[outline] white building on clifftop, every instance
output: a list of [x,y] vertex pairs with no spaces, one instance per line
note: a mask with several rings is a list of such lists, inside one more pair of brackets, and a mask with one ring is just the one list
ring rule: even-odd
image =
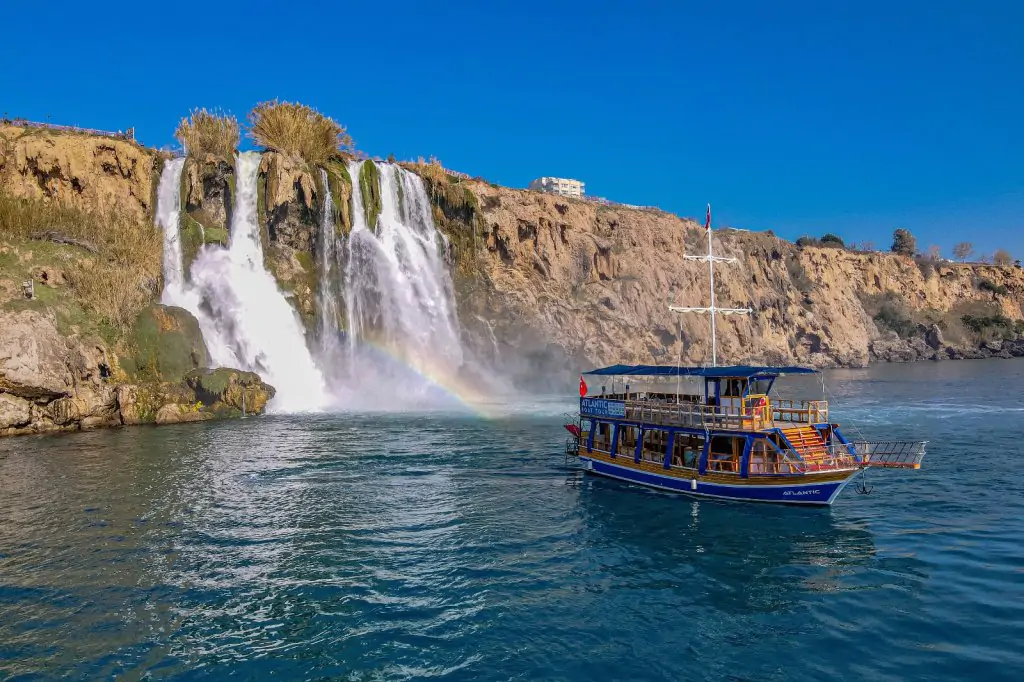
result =
[[585,184],[579,180],[550,177],[542,177],[530,182],[528,189],[550,193],[566,197],[581,198],[584,196],[584,192]]

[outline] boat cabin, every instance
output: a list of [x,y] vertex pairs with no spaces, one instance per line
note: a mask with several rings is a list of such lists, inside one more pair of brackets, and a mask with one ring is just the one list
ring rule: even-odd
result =
[[812,375],[818,372],[808,368],[747,366],[693,368],[643,365],[637,366],[617,365],[585,373],[601,380],[599,391],[581,396],[581,445],[590,451],[616,459],[622,457],[668,469],[691,470],[699,474],[716,473],[746,478],[751,475],[788,475],[850,469],[856,466],[855,453],[836,426],[828,422],[828,406],[825,400],[800,400],[776,398],[771,394],[777,379],[784,375]]

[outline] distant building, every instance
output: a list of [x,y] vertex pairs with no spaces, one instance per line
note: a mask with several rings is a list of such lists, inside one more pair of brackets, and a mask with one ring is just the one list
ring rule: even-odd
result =
[[579,180],[550,177],[544,177],[531,181],[528,189],[550,193],[566,197],[581,198],[584,196],[584,192],[585,184]]

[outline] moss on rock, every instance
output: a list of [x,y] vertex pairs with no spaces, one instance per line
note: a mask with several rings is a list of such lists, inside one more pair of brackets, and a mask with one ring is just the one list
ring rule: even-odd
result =
[[190,371],[208,365],[209,357],[198,322],[192,314],[182,308],[154,304],[143,310],[138,316],[124,343],[126,350],[120,358],[120,366],[132,379],[147,381],[179,381]]
[[265,382],[255,373],[226,368],[194,370],[187,375],[185,381],[189,388],[195,391],[196,397],[214,413],[225,417],[243,413],[243,409],[246,414],[260,414],[265,410],[268,402],[274,397],[276,390]]
[[350,209],[353,186],[352,180],[345,161],[341,159],[333,159],[326,167],[329,187],[331,194],[336,216],[335,223],[336,231],[338,236],[347,236],[352,230],[352,218]]
[[360,171],[360,189],[368,228],[375,231],[378,219],[382,210],[382,198],[379,172],[373,161],[368,160],[362,164]]

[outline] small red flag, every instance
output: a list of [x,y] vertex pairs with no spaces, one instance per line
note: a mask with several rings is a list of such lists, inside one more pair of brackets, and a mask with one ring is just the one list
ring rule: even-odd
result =
[[707,209],[705,227],[706,231],[710,230],[711,226],[711,211],[710,204],[708,204]]
[[587,393],[588,389],[587,385],[582,375],[581,374],[580,381],[579,391],[580,393],[580,397],[585,397]]

